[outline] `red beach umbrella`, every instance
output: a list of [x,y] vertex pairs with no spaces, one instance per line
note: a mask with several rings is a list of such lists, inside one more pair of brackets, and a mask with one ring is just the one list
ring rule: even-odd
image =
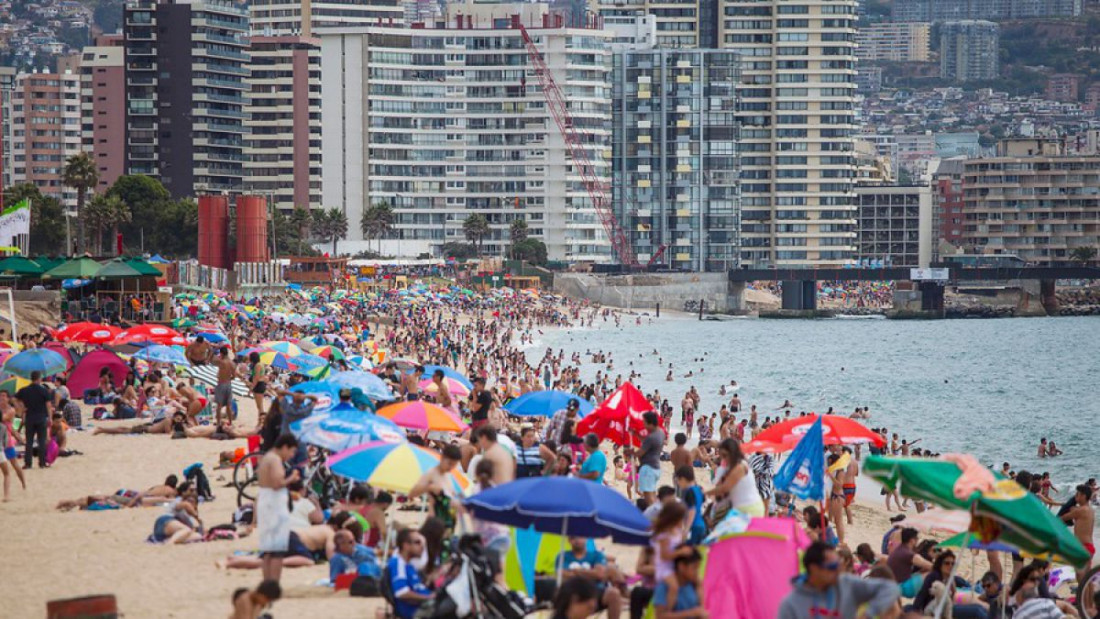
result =
[[91,344],[101,344],[112,340],[122,331],[117,327],[89,322],[77,322],[69,325],[54,334],[57,340],[64,342],[74,341]]
[[[793,449],[802,436],[819,417],[815,413],[779,423],[762,432],[752,441],[743,445],[743,450],[750,452],[761,451],[765,452],[786,451]],[[885,446],[885,440],[858,422],[847,417],[836,415],[822,415],[822,431],[825,445],[842,445],[860,443],[871,443],[880,447]]]
[[637,447],[647,434],[642,415],[655,410],[644,394],[628,381],[617,389],[603,402],[577,424],[576,434],[580,436],[590,432],[595,434],[602,440],[608,440],[619,445],[630,444]]

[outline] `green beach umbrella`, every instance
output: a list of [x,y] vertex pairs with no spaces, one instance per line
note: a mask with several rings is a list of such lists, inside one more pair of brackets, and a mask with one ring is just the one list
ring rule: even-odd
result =
[[143,276],[163,277],[161,271],[146,261],[142,259],[134,257],[125,259],[124,262]]
[[99,271],[103,268],[103,265],[89,258],[83,257],[65,262],[47,271],[43,277],[62,279],[89,279],[95,277]]
[[197,325],[197,322],[189,318],[184,317],[182,318],[177,318],[171,321],[171,326],[177,330],[195,326]]
[[93,276],[98,279],[105,279],[109,280],[139,278],[143,275],[124,261],[120,260],[111,260],[103,265],[101,269]]
[[7,275],[30,276],[40,276],[46,271],[40,264],[32,260],[22,256],[12,256],[0,261],[0,273]]
[[1049,511],[1040,500],[1014,481],[998,475],[991,488],[983,491],[974,491],[964,499],[957,498],[954,491],[957,482],[965,475],[957,463],[948,460],[916,458],[892,458],[870,455],[864,463],[864,472],[890,489],[896,489],[904,496],[929,502],[945,508],[969,511],[973,517],[982,517],[994,521],[998,526],[991,539],[983,539],[987,543],[997,539],[1035,556],[1048,556],[1078,567],[1088,565],[1090,555],[1061,520]]

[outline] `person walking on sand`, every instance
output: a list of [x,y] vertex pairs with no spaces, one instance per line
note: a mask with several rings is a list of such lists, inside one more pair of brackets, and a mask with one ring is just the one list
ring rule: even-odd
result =
[[262,458],[257,472],[259,487],[256,503],[256,517],[262,562],[263,578],[267,580],[279,581],[282,569],[282,558],[287,553],[290,535],[290,523],[289,502],[287,486],[299,479],[299,472],[294,470],[287,476],[283,465],[294,456],[298,447],[298,440],[292,434],[283,434],[277,438],[272,448]]
[[24,408],[24,439],[25,443],[24,464],[25,469],[32,468],[33,445],[37,435],[37,443],[40,468],[46,468],[50,467],[46,460],[49,422],[54,411],[53,404],[53,395],[50,389],[42,384],[41,372],[34,370],[31,374],[31,384],[19,390],[15,396],[17,401]]
[[217,363],[218,371],[217,384],[214,391],[215,407],[215,424],[221,424],[221,414],[224,407],[227,422],[232,423],[233,419],[232,409],[233,405],[233,397],[232,382],[236,377],[236,367],[231,358],[229,347],[222,347]]

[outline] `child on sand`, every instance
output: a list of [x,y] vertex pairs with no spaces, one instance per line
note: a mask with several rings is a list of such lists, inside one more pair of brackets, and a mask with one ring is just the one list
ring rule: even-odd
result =
[[263,580],[254,591],[244,588],[238,589],[234,592],[232,600],[233,611],[229,619],[258,619],[265,609],[281,597],[281,588],[278,582],[273,580]]

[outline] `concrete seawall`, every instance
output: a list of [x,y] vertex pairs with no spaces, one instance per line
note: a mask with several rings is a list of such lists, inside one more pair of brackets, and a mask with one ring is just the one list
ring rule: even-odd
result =
[[623,275],[599,275],[580,273],[563,273],[554,275],[554,292],[575,299],[585,299],[604,305],[626,309],[654,309],[659,303],[662,308],[683,311],[698,311],[698,303],[704,302],[706,311],[726,313],[743,311],[744,285],[729,283],[727,273],[647,273]]

